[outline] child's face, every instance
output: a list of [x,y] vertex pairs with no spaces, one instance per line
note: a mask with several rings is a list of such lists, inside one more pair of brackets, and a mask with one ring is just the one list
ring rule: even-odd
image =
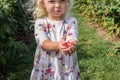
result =
[[47,12],[47,17],[53,19],[62,19],[63,15],[64,15],[66,10],[67,10],[67,6],[68,0],[44,0],[43,4],[44,2],[44,6]]

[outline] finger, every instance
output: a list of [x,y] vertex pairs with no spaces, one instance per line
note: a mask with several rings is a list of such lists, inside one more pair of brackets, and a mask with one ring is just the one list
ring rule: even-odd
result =
[[74,53],[77,49],[77,47],[75,47],[71,49],[71,52]]
[[66,52],[70,51],[70,48],[66,48],[61,50],[64,52]]

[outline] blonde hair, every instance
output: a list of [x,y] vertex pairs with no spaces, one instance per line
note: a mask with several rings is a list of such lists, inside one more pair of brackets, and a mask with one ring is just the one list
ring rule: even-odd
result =
[[[36,19],[46,17],[47,15],[47,13],[44,7],[43,6],[43,0],[29,0],[31,1],[27,2],[28,10],[29,11],[33,13],[33,17]],[[66,18],[71,16],[71,8],[72,10],[74,0],[68,0],[68,3],[66,13],[65,12],[64,17],[66,17]]]

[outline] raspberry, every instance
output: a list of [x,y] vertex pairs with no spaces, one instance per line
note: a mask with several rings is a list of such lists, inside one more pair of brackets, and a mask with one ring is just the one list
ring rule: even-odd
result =
[[70,47],[70,42],[66,42],[62,45],[68,48]]

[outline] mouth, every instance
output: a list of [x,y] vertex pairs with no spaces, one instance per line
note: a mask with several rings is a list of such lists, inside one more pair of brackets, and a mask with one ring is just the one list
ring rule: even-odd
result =
[[54,12],[61,12],[61,10],[57,10]]

